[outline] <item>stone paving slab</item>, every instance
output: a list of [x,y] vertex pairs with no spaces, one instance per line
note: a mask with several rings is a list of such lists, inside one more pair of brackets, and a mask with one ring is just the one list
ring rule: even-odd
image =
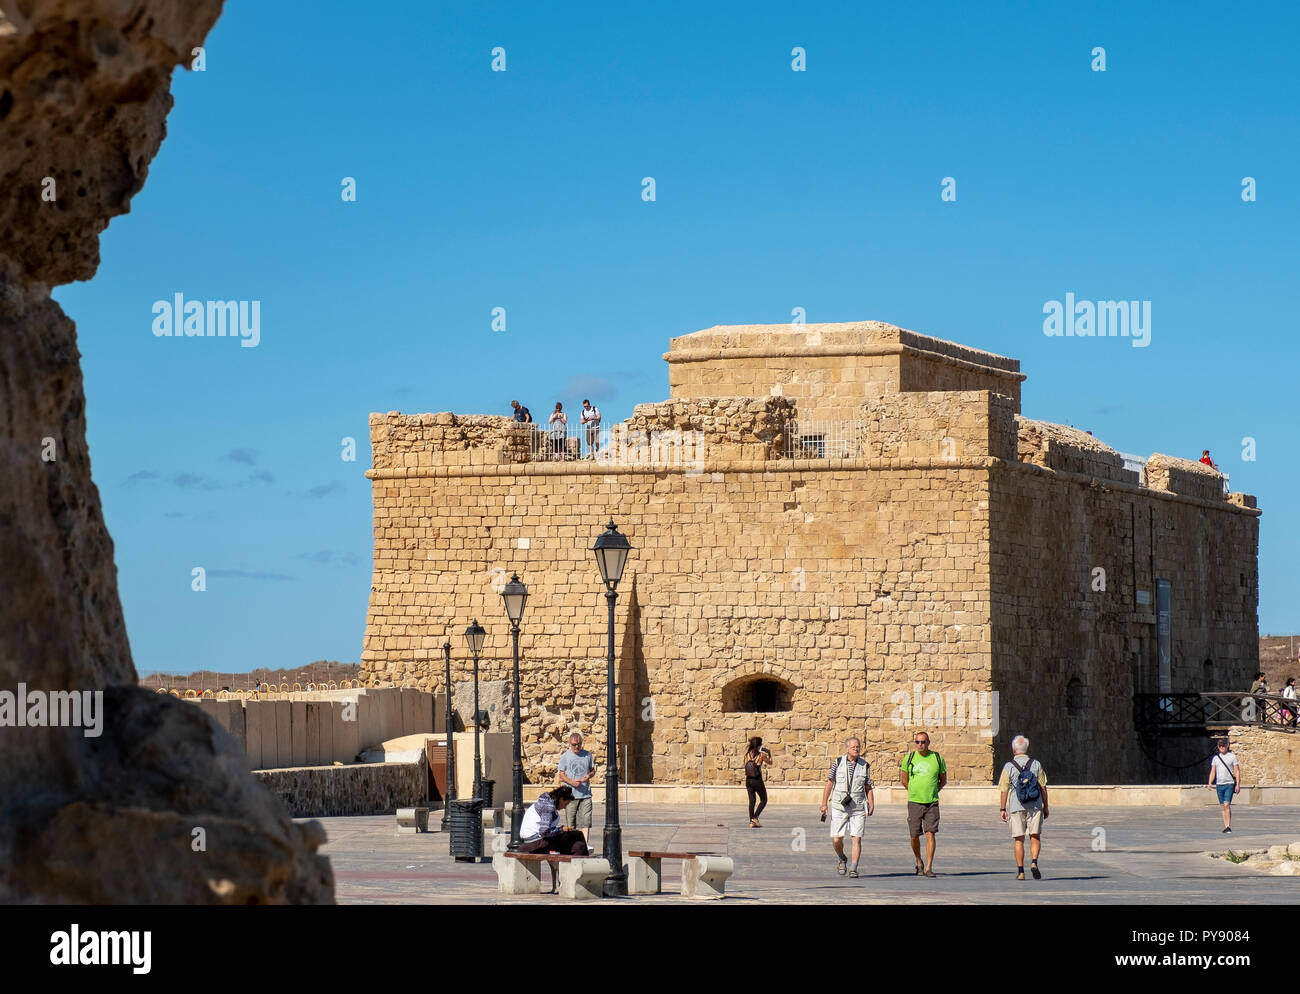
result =
[[[1235,812],[1233,836],[1224,836],[1217,809],[1097,807],[1056,809],[1043,829],[1042,880],[1016,881],[1010,835],[995,809],[956,806],[943,808],[933,880],[915,876],[903,808],[881,808],[869,819],[857,881],[837,876],[827,829],[814,806],[770,806],[761,817],[763,828],[751,829],[743,807],[637,804],[624,812],[623,848],[727,853],[736,864],[725,901],[709,903],[714,907],[780,903],[943,904],[1300,904],[1300,878],[1266,875],[1205,856],[1205,852],[1257,848],[1300,841],[1300,806],[1250,807]],[[491,864],[458,863],[450,858],[446,834],[396,835],[393,816],[322,818],[329,840],[321,851],[332,859],[340,904],[555,904],[559,899],[550,895],[512,897],[498,894]],[[600,902],[601,907],[625,904],[679,904],[681,862],[664,861],[664,895]],[[604,812],[597,806],[591,834],[593,849],[600,849]],[[431,825],[442,816],[431,811]]]

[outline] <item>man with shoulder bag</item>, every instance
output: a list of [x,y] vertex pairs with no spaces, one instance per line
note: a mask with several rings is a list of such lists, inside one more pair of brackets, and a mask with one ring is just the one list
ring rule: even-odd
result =
[[[831,840],[837,859],[837,873],[857,879],[866,817],[874,814],[874,795],[868,764],[859,757],[861,746],[859,738],[851,737],[845,741],[845,754],[835,760],[830,769],[820,809],[823,822],[829,809],[831,813]],[[844,855],[843,841],[846,832],[851,838],[851,860]]]

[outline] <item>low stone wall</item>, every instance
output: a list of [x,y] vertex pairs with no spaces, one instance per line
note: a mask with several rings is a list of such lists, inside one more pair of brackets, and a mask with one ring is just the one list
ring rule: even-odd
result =
[[427,766],[424,762],[408,763],[378,763],[341,766],[305,767],[253,771],[260,782],[283,801],[294,817],[317,817],[351,815],[378,815],[394,813],[397,808],[423,805],[428,793]]
[[1087,432],[1070,427],[1017,416],[1019,461],[1034,464],[1057,471],[1083,474],[1099,479],[1138,484],[1140,474],[1124,468],[1123,457],[1116,451]]
[[[1242,765],[1242,784],[1268,786],[1291,785],[1300,784],[1300,733],[1264,729],[1257,726],[1234,726],[1226,731],[1232,751]],[[1208,782],[1208,761],[1205,777]]]
[[1146,464],[1146,484],[1149,488],[1209,500],[1224,500],[1222,475],[1205,464],[1161,454],[1152,454]]

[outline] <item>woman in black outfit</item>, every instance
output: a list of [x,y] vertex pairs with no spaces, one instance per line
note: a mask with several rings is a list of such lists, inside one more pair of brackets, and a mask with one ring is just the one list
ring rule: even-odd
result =
[[[767,795],[762,774],[762,766],[772,762],[770,751],[762,745],[761,737],[756,736],[749,739],[747,750],[744,757],[745,783],[749,799],[750,827],[754,828],[761,827],[757,817],[767,805]],[[760,799],[756,809],[755,805],[756,798]]]

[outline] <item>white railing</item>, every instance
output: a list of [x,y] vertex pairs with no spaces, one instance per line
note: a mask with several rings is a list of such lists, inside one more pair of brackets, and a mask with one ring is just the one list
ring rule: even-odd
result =
[[801,459],[855,458],[863,451],[864,425],[860,421],[833,422],[801,421],[788,423],[785,427],[782,442],[782,452],[786,458]]
[[1139,475],[1139,485],[1145,485],[1145,475],[1146,459],[1132,454],[1120,452],[1120,455],[1123,461],[1123,469],[1135,472]]
[[550,428],[546,425],[534,423],[528,435],[528,449],[530,461],[571,461],[598,457],[600,451],[610,448],[611,437],[608,429],[581,426],[577,427]]

